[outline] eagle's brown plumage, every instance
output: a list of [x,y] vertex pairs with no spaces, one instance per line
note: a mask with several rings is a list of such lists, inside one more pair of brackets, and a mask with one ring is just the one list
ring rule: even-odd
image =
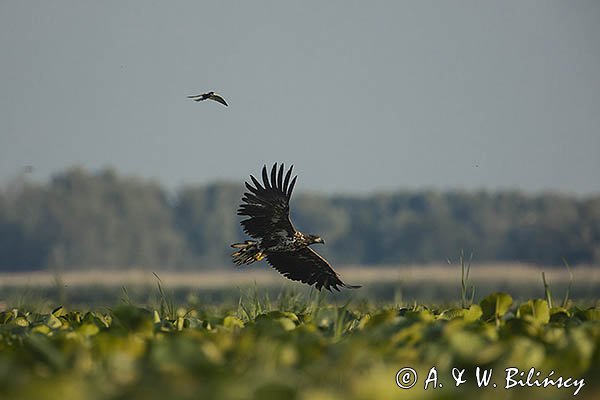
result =
[[339,287],[356,288],[361,286],[345,285],[327,261],[308,246],[314,243],[324,243],[320,236],[305,234],[298,231],[294,228],[289,216],[289,203],[297,177],[292,177],[293,165],[285,174],[283,163],[278,167],[275,162],[269,174],[265,165],[262,170],[262,185],[254,176],[250,176],[252,183],[245,182],[248,192],[244,193],[237,215],[249,217],[241,221],[244,232],[256,240],[249,240],[231,245],[238,250],[232,254],[233,260],[237,265],[248,264],[262,260],[265,256],[269,264],[284,276],[290,279],[313,285],[320,290],[324,288],[328,290],[334,289],[339,291]]

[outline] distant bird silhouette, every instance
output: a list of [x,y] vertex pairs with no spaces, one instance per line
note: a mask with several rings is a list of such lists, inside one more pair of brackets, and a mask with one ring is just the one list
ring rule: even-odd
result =
[[212,91],[206,93],[198,95],[188,96],[188,98],[192,99],[197,102],[209,99],[220,103],[226,106],[228,106],[227,102],[224,99],[224,98]]

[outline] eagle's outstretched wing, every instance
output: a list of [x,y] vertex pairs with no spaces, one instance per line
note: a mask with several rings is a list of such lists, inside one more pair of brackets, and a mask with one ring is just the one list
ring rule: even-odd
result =
[[348,285],[343,283],[330,264],[322,257],[309,247],[306,247],[300,250],[292,252],[279,252],[267,254],[268,263],[284,276],[292,280],[300,281],[310,285],[314,284],[317,289],[325,288],[330,291],[332,288],[339,291],[338,286],[349,288],[358,288],[361,286]]
[[293,235],[296,231],[289,218],[289,202],[296,180],[296,176],[290,181],[293,167],[292,165],[284,176],[284,167],[282,163],[278,170],[276,162],[271,169],[270,180],[268,175],[266,165],[262,168],[262,186],[254,176],[250,176],[254,187],[246,181],[245,185],[249,192],[244,193],[241,204],[236,214],[250,217],[240,222],[244,231],[253,238],[267,240]]

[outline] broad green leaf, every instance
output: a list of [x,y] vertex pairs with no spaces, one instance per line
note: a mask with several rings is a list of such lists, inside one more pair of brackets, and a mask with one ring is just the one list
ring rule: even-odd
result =
[[59,306],[52,311],[52,315],[57,316],[55,317],[60,317],[65,315],[66,313],[66,311],[64,307],[63,306]]
[[550,314],[551,316],[557,313],[564,313],[568,315],[566,316],[569,316],[569,312],[566,308],[562,307],[555,307],[557,306],[550,308]]
[[114,318],[114,323],[115,327],[119,327],[131,331],[138,331],[151,332],[153,328],[152,312],[143,308],[130,305],[122,305],[113,310],[112,314]]
[[464,320],[468,322],[472,322],[478,320],[482,317],[483,312],[480,306],[476,304],[474,304],[469,307],[470,308],[466,310],[465,309]]
[[91,323],[84,323],[78,327],[76,331],[86,337],[97,335],[100,330],[99,327],[95,324]]
[[45,335],[46,335],[50,332],[50,328],[46,325],[35,325],[31,330],[31,332],[38,333]]
[[482,318],[489,321],[494,319],[501,318],[510,308],[513,302],[512,298],[509,294],[500,292],[496,292],[489,295],[482,300],[480,304],[482,312]]
[[537,324],[545,324],[549,322],[550,318],[550,310],[547,301],[542,299],[536,299],[534,300],[530,300],[520,305],[517,313],[517,317],[524,319]]
[[570,320],[571,316],[571,315],[570,311],[562,307],[552,307],[550,310],[550,321],[548,322],[560,324],[565,324]]
[[281,317],[283,318],[279,318],[276,320],[280,323],[284,330],[289,331],[293,330],[296,328],[296,324],[290,319],[286,317]]
[[296,324],[292,320],[288,318],[283,316],[274,318],[266,314],[262,314],[257,317],[255,321],[255,325],[262,331],[274,333],[281,329],[288,331],[294,330],[296,328]]
[[453,309],[449,309],[442,312],[439,317],[441,319],[445,319],[449,320],[456,319],[462,319],[467,322],[472,322],[477,320],[481,317],[482,313],[481,307],[477,304],[473,304],[467,309],[461,308]]
[[543,361],[546,356],[546,351],[544,345],[538,342],[528,338],[520,336],[516,336],[510,340],[506,349],[508,351],[502,364],[523,370],[527,370],[533,366],[542,365]]
[[241,328],[245,327],[243,321],[238,318],[234,316],[226,316],[223,320],[223,326],[228,329]]
[[462,308],[458,308],[454,309],[451,309],[445,310],[440,314],[439,319],[451,320],[454,319],[459,318],[463,318],[466,312],[466,310]]
[[586,320],[591,321],[596,321],[600,320],[600,309],[596,308],[589,308],[583,312],[583,314]]
[[365,327],[373,327],[394,322],[398,320],[398,315],[397,311],[392,309],[387,309],[389,310],[385,310],[372,314],[365,322]]
[[432,321],[435,319],[435,315],[433,314],[431,310],[425,309],[421,310],[415,311],[409,311],[404,314],[405,317],[409,319],[417,319],[423,321]]
[[53,329],[57,329],[61,327],[62,325],[62,321],[58,318],[52,314],[49,314],[47,318],[45,323],[49,328]]
[[276,310],[277,311],[272,311],[265,314],[263,314],[267,316],[274,319],[284,317],[289,319],[295,322],[298,322],[299,320],[296,314],[289,312],[280,311]]

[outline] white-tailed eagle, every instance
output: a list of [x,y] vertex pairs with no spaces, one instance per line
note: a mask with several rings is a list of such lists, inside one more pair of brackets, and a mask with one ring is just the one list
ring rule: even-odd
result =
[[330,291],[332,288],[339,291],[338,287],[353,288],[361,287],[344,284],[330,264],[310,247],[311,243],[325,243],[319,236],[300,232],[295,229],[289,217],[289,203],[297,176],[292,177],[293,165],[284,175],[284,165],[275,163],[270,172],[270,178],[265,164],[262,170],[262,185],[255,177],[250,175],[252,183],[244,183],[249,192],[244,193],[241,204],[238,210],[238,215],[250,217],[241,221],[244,232],[256,240],[247,240],[243,243],[235,243],[230,246],[238,250],[232,254],[233,260],[236,265],[249,264],[266,258],[269,264],[284,276],[292,280],[300,281],[309,285],[313,285],[320,290],[324,288]]

